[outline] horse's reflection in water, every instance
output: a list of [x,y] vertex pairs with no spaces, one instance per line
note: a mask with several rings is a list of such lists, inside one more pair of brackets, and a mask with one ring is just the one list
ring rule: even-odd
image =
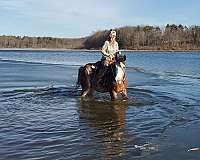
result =
[[81,101],[80,114],[80,121],[83,125],[87,125],[87,126],[92,133],[87,133],[89,134],[87,138],[92,139],[95,143],[99,143],[102,144],[104,152],[106,158],[123,155],[126,151],[125,152],[125,147],[122,146],[125,142],[126,137],[125,122],[126,113],[128,105],[128,102],[108,102],[86,101]]

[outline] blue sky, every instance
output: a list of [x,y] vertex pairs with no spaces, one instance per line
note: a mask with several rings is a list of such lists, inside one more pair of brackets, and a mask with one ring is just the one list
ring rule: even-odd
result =
[[169,23],[192,25],[200,25],[200,0],[0,0],[0,35],[16,35],[25,36],[23,35],[32,36],[41,36],[64,37],[81,37],[89,35],[96,31],[126,26],[143,25],[156,25],[163,26]]

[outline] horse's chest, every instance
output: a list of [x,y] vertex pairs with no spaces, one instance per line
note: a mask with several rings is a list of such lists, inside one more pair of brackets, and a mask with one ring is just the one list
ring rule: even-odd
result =
[[117,83],[118,81],[120,84],[123,80],[124,76],[124,72],[122,68],[120,66],[119,68],[118,66],[117,71],[115,79]]

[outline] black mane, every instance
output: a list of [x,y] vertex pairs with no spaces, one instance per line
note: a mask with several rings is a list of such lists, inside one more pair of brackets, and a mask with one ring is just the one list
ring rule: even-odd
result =
[[125,62],[126,60],[126,55],[122,55],[118,53],[120,52],[118,52],[115,57],[116,61],[116,62],[120,63],[118,62]]

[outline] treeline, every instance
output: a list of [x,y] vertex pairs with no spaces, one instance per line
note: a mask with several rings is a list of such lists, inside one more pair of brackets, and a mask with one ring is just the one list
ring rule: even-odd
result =
[[[118,28],[114,29],[117,31],[117,40],[119,44],[120,49],[145,50],[200,50],[200,26],[187,26],[171,24],[171,25],[167,24],[166,26],[162,28],[158,26],[134,26]],[[39,37],[31,37],[23,36],[25,37],[15,36],[0,36],[0,48],[52,48],[75,49],[100,49],[109,35],[110,30],[100,31],[96,32],[90,36],[83,38],[72,39],[66,38]]]
[[[167,24],[164,28],[161,29],[160,27],[156,26],[140,26],[124,27],[115,29],[117,32],[117,40],[121,49],[144,50],[200,50],[200,26],[191,26],[189,27],[181,25],[182,24],[178,25],[173,24],[171,25]],[[99,31],[95,33],[86,39],[84,45],[86,49],[96,49],[101,47],[107,38],[109,34],[109,30],[104,30],[106,31]]]
[[43,37],[32,37],[22,36],[24,37],[18,36],[7,36],[3,35],[5,36],[0,36],[0,48],[50,48],[54,49],[55,48],[74,49],[79,49],[84,48],[84,44],[85,38],[79,38],[75,39],[67,38],[61,38]]

